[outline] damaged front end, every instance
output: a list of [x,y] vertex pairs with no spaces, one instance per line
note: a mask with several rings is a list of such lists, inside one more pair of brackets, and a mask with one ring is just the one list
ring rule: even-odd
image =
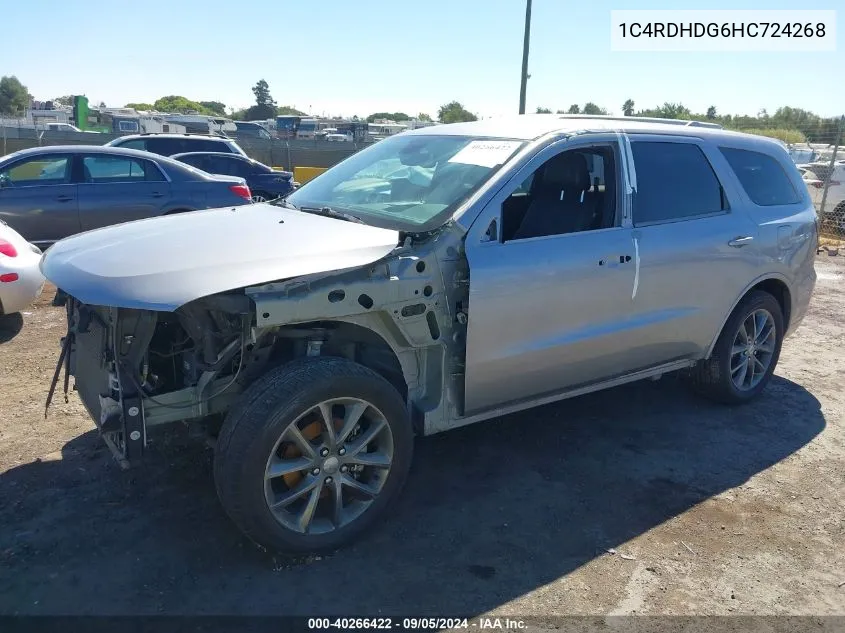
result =
[[74,387],[112,452],[124,467],[144,452],[149,430],[159,425],[182,420],[198,420],[224,412],[242,390],[262,358],[263,339],[252,339],[253,302],[242,294],[221,294],[194,301],[173,312],[169,312],[85,305],[69,295],[66,301],[68,329],[48,397],[48,408],[63,370],[65,398],[69,387],[69,375],[76,377]]

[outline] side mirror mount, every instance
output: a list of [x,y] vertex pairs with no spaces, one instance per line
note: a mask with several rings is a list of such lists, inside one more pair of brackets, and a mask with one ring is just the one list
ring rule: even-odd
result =
[[2,189],[8,186],[9,186],[10,182],[7,174],[0,174],[0,189]]

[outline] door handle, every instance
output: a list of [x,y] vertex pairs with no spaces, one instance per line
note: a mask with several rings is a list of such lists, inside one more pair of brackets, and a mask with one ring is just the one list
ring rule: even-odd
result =
[[598,265],[601,266],[606,266],[604,265],[612,266],[617,264],[623,264],[631,261],[632,258],[631,255],[612,255],[599,260]]
[[164,194],[159,192],[153,192],[152,195],[152,197],[156,198],[160,198],[164,196]]
[[738,236],[728,242],[728,245],[732,247],[740,248],[748,244],[754,240],[753,236]]
[[72,201],[74,199],[73,196],[63,195],[61,195],[56,198],[57,201],[62,202]]

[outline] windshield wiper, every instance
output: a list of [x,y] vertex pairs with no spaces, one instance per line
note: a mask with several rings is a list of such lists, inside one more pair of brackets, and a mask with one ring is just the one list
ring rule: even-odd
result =
[[286,208],[295,210],[299,210],[299,207],[290,202],[284,197],[281,197],[274,200],[269,201],[269,204],[280,206]]
[[322,207],[298,207],[298,210],[304,212],[343,220],[355,223],[364,224],[363,220],[357,216],[336,210],[330,207],[324,206]]

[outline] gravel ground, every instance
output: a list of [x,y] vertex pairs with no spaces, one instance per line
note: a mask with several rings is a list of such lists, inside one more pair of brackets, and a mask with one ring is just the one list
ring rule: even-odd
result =
[[264,553],[242,538],[220,509],[212,485],[210,452],[201,445],[171,442],[156,448],[141,467],[122,473],[101,442],[73,392],[67,404],[59,397],[45,420],[44,401],[64,327],[62,311],[49,306],[50,291],[27,313],[0,321],[0,614],[199,614],[472,615],[490,613],[536,618],[567,614],[845,614],[845,256],[819,255],[819,280],[809,317],[784,347],[777,373],[764,395],[750,407],[726,408],[698,400],[679,387],[675,378],[636,384],[419,440],[411,479],[393,515],[364,540],[331,556],[290,559]]

